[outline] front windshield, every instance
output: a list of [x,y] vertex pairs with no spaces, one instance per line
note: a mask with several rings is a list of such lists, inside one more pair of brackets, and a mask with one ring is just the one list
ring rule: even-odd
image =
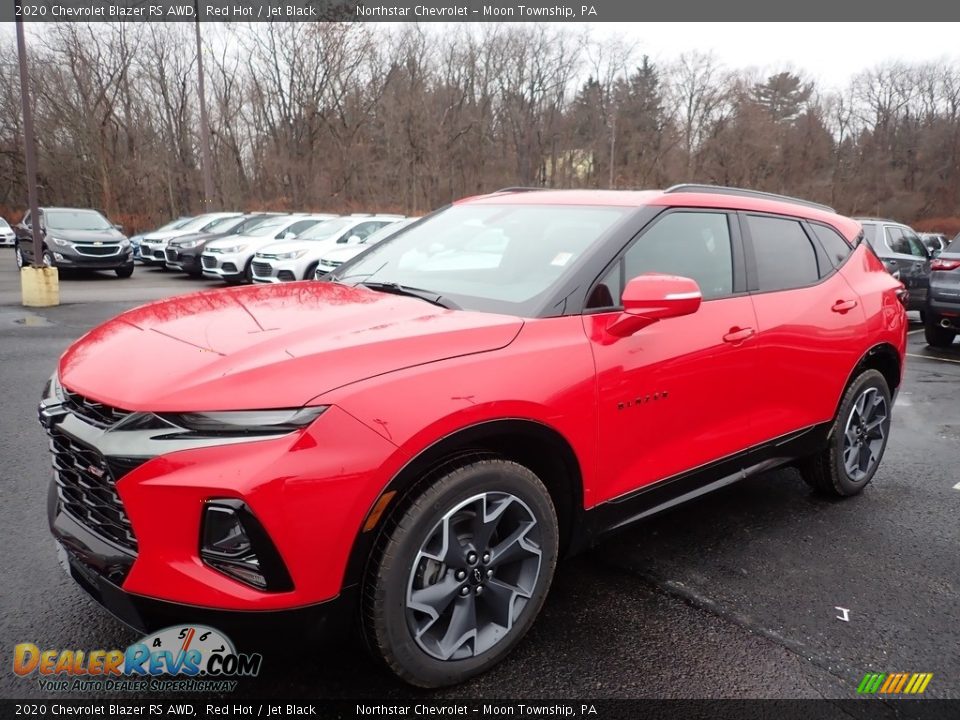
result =
[[348,284],[373,283],[390,283],[428,291],[450,299],[464,309],[525,314],[532,312],[537,302],[564,277],[588,248],[629,212],[629,208],[613,207],[468,204],[453,206],[434,215],[388,242],[379,244],[354,261],[344,265],[331,279]]
[[257,225],[243,234],[255,237],[265,236],[277,233],[283,228],[291,224],[293,220],[288,216],[282,216],[271,218],[267,221]]
[[222,232],[228,229],[231,225],[236,223],[240,219],[236,216],[229,216],[214,219],[203,226],[203,232]]
[[390,237],[408,225],[420,218],[408,218],[387,225],[372,233],[358,243],[364,245],[373,245],[378,243],[385,239]]
[[354,221],[344,218],[325,221],[313,226],[298,236],[296,240],[326,240],[333,237]]
[[229,234],[233,235],[248,234],[256,228],[270,220],[276,216],[258,216],[244,219],[234,227],[230,229]]
[[174,230],[184,227],[187,223],[191,222],[194,218],[189,217],[185,218],[181,218],[168,223],[162,226],[153,232],[162,232]]
[[47,228],[63,230],[84,230],[95,231],[112,229],[112,225],[98,212],[87,210],[47,210],[42,217]]

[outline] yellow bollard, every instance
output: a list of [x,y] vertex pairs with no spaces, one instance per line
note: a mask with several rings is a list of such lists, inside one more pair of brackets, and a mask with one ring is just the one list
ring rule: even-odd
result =
[[21,274],[22,305],[26,307],[45,307],[56,306],[60,304],[59,294],[58,271],[56,267],[22,267]]

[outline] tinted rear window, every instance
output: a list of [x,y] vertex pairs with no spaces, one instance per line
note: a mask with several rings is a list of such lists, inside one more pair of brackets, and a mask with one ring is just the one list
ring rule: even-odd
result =
[[811,223],[810,226],[826,252],[827,255],[834,267],[838,267],[844,262],[851,252],[851,247],[843,237],[837,231],[827,226],[814,223]]
[[945,248],[944,252],[955,253],[960,253],[960,234],[950,242],[950,244]]
[[805,286],[817,283],[820,277],[815,248],[798,221],[786,219],[752,215],[747,218],[755,256],[760,291],[775,291]]

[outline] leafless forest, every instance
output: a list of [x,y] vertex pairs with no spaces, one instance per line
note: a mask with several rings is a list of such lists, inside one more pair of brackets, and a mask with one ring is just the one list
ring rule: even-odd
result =
[[[216,193],[214,205],[222,209],[371,210],[423,213],[452,199],[505,186],[656,188],[684,181],[714,182],[798,195],[832,204],[842,212],[888,215],[930,229],[960,229],[960,64],[882,65],[854,77],[842,92],[815,86],[800,69],[769,74],[723,66],[711,56],[692,51],[659,65],[622,40],[602,42],[557,26],[481,26],[443,31],[419,25],[272,24],[204,26],[204,55]],[[32,25],[29,36],[42,203],[98,207],[133,231],[200,208],[202,201],[195,41],[193,24],[98,24]],[[26,201],[16,51],[11,38],[0,42],[0,213],[15,218]]]

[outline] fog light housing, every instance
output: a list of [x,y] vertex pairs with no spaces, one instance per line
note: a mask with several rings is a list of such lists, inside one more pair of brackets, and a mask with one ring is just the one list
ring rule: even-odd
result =
[[246,504],[237,499],[217,499],[206,502],[204,506],[200,537],[200,558],[210,567],[234,579],[261,590],[272,592],[288,591],[293,589],[293,582],[279,553],[263,527]]

